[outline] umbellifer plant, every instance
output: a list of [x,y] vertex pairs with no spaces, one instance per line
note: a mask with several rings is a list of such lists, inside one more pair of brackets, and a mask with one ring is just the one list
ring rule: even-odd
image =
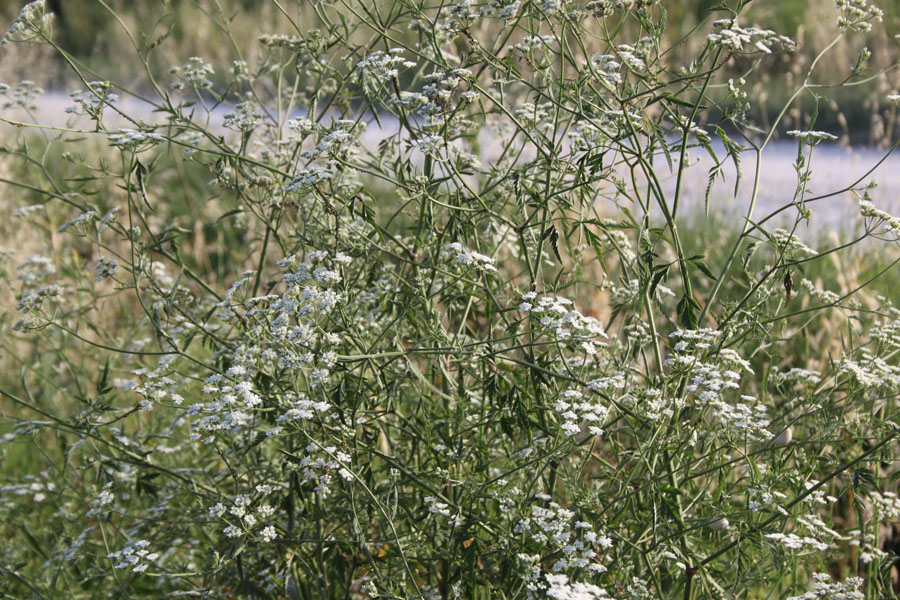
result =
[[[900,313],[871,287],[893,267],[900,222],[875,204],[867,175],[827,194],[811,190],[814,148],[835,138],[814,129],[818,107],[834,87],[868,85],[879,73],[832,73],[825,65],[837,41],[864,35],[883,15],[864,0],[838,0],[833,19],[837,38],[807,68],[767,127],[755,123],[753,81],[796,48],[790,37],[742,24],[743,1],[720,6],[684,37],[667,34],[666,4],[649,0],[426,2],[416,0],[273,2],[284,25],[248,49],[234,43],[231,65],[190,58],[166,71],[154,61],[174,24],[165,16],[139,27],[118,17],[143,78],[130,87],[106,81],[55,41],[49,8],[41,0],[27,5],[2,41],[52,45],[80,84],[61,119],[42,121],[36,84],[5,86],[4,123],[19,126],[4,142],[4,214],[16,215],[2,271],[15,295],[3,317],[0,592],[15,598],[246,597],[299,598],[893,598],[885,524],[900,515],[900,501],[891,489],[897,453]],[[773,211],[758,209],[765,150],[798,106],[807,111],[795,128],[797,185]],[[843,194],[859,198],[858,236],[826,246],[808,227],[818,206]],[[840,265],[861,245],[883,262],[853,277]],[[240,18],[214,2],[203,11],[228,41]],[[730,226],[715,215],[724,190],[744,207]],[[706,189],[686,184],[688,170],[707,169]]]

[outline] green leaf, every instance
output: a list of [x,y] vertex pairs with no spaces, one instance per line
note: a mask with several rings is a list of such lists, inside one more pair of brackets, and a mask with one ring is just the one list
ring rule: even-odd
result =
[[109,382],[109,358],[105,362],[104,368],[96,384],[96,391],[99,396],[103,396],[113,390],[113,386]]
[[700,308],[696,301],[694,299],[687,296],[683,296],[677,306],[677,310],[682,326],[689,330],[697,329],[698,325],[698,319]]
[[37,539],[30,533],[25,525],[21,523],[20,529],[25,537],[30,546],[46,560],[48,556],[42,549]]
[[559,251],[558,244],[558,240],[559,236],[558,232],[555,227],[554,227],[550,236],[550,242],[556,256],[559,261],[562,262],[562,259]]
[[668,266],[663,266],[665,267],[659,269],[654,275],[650,285],[649,294],[652,297],[658,286],[660,282],[664,280],[668,272]]
[[713,273],[701,260],[693,259],[690,262],[694,265],[705,275],[715,281],[716,277]]
[[137,476],[135,484],[137,495],[140,496],[145,494],[156,498],[158,494],[158,485],[152,482],[161,474],[158,472],[143,472]]
[[858,468],[853,471],[852,476],[852,482],[854,489],[860,490],[875,489],[877,486],[877,480],[875,475],[871,469],[863,468]]

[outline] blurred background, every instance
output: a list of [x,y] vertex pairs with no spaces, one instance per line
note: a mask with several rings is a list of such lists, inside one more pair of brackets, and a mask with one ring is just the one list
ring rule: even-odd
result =
[[[153,118],[148,107],[128,95],[127,89],[151,98],[155,95],[133,44],[149,39],[160,41],[149,57],[148,67],[164,88],[171,78],[167,70],[197,55],[214,67],[213,82],[219,91],[228,88],[228,67],[239,58],[251,65],[260,63],[267,49],[257,41],[262,34],[297,35],[292,20],[306,35],[319,24],[312,0],[57,0],[45,0],[54,14],[53,35],[55,42],[89,73],[92,79],[113,81],[131,113]],[[813,128],[835,134],[839,140],[817,146],[810,196],[840,189],[857,180],[879,182],[871,197],[887,211],[900,210],[900,155],[884,155],[900,134],[900,103],[888,99],[900,90],[900,41],[900,0],[884,0],[875,3],[884,11],[884,23],[877,23],[870,32],[851,32],[840,39],[817,66],[812,81],[823,86],[801,94],[783,116],[773,142],[766,148],[759,195],[760,210],[771,210],[789,201],[797,184],[796,141],[784,135],[788,130]],[[763,64],[744,85],[750,106],[747,120],[765,132],[799,85],[818,54],[839,36],[834,0],[754,0],[745,7],[738,24],[769,29],[797,40],[795,53],[758,54],[733,56],[712,95],[727,95],[726,78],[740,79],[758,60]],[[14,107],[6,115],[62,126],[71,118],[63,109],[72,104],[67,93],[85,86],[74,78],[64,58],[46,44],[8,44],[0,48],[0,82],[14,87],[26,79],[47,92],[38,96],[31,116]],[[668,24],[663,62],[674,75],[698,53],[715,21],[730,15],[723,7],[737,5],[741,0],[662,0]],[[726,215],[742,214],[751,191],[755,156],[749,152],[744,155],[740,190],[735,170],[729,165],[713,191],[714,206]],[[847,192],[815,205],[819,223],[838,229],[858,223],[856,198]],[[686,170],[686,187],[695,197],[691,204],[704,211],[703,195],[707,185],[709,157],[701,150],[689,156],[700,167]],[[4,31],[19,12],[25,0],[0,0],[0,32]],[[376,126],[366,130],[367,146],[375,148],[381,136]],[[402,30],[393,33],[414,44],[417,32]],[[625,31],[619,40],[638,40],[641,31]],[[607,50],[598,36],[589,52],[601,53]],[[393,0],[370,0],[383,9],[393,6]],[[490,148],[481,145],[481,157],[490,160]],[[369,43],[362,31],[355,34],[362,45]],[[717,119],[715,111],[700,111],[707,118]],[[490,27],[489,19],[472,26]],[[464,36],[457,37],[463,52]],[[868,170],[881,160],[879,169]],[[268,90],[258,89],[263,98]]]
[[[160,73],[192,56],[201,56],[220,69],[239,56],[253,63],[253,53],[261,50],[255,40],[263,33],[295,33],[274,2],[263,0],[141,0],[47,0],[47,4],[57,16],[53,33],[60,46],[94,70],[97,78],[139,87],[144,76],[130,59],[134,54],[133,46],[111,11],[133,32],[169,33],[164,42],[154,52],[153,61]],[[863,67],[870,75],[888,69],[888,73],[869,84],[842,88],[819,107],[818,127],[841,136],[844,143],[883,146],[897,127],[897,109],[885,96],[900,89],[900,73],[893,66],[900,58],[900,45],[893,35],[900,33],[900,0],[882,0],[876,3],[885,13],[884,23],[865,34],[848,35],[829,53],[825,74],[850,74],[864,49],[872,54]],[[739,24],[743,26],[755,25],[794,38],[799,44],[796,53],[765,57],[764,76],[751,82],[750,95],[756,119],[765,127],[795,87],[813,59],[837,34],[834,0],[758,0],[750,3]],[[49,91],[67,91],[76,87],[62,59],[48,47],[11,44],[4,47],[0,64],[0,82],[12,84],[26,78]],[[669,43],[678,44],[665,57],[672,69],[686,64],[705,36],[693,34],[687,42],[677,43],[696,28],[704,32],[712,29],[711,22],[728,14],[720,10],[722,0],[662,0],[667,11]],[[21,0],[0,0],[0,29],[5,30],[25,2]],[[309,2],[286,1],[280,4],[304,26],[303,13],[311,10]],[[756,57],[732,60],[731,70],[737,78]],[[785,129],[803,126],[797,123],[802,107],[786,116]],[[225,34],[227,28],[237,44],[232,45]]]

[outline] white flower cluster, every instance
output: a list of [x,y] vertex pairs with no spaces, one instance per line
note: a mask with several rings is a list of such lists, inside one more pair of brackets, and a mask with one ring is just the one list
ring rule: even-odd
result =
[[788,136],[796,138],[803,144],[811,146],[815,146],[824,141],[833,141],[837,139],[837,136],[826,132],[810,130],[806,131],[794,130],[786,131]]
[[732,404],[721,399],[717,398],[711,402],[714,417],[718,419],[725,432],[739,436],[748,440],[761,441],[768,439],[772,434],[766,429],[770,423],[767,414],[767,408],[754,397],[747,395],[742,395],[739,402]]
[[578,122],[568,135],[573,152],[595,152],[601,150],[606,147],[613,134],[605,129],[600,125],[584,120]]
[[817,385],[821,380],[821,372],[799,368],[792,368],[786,371],[773,370],[771,377],[775,383],[784,383],[788,382],[793,383],[795,382],[807,385]]
[[[672,349],[676,354],[676,358],[679,355],[703,355],[721,336],[723,332],[707,328],[693,330],[687,330],[679,329],[670,334],[669,338],[677,340]],[[678,361],[675,359],[668,359],[665,364],[670,364]]]
[[803,278],[800,283],[803,288],[807,290],[811,297],[824,305],[832,305],[838,303],[842,297],[838,294],[828,290],[818,289],[810,279]]
[[551,45],[555,43],[556,39],[553,35],[534,35],[525,37],[514,45],[508,47],[507,50],[510,52],[517,51],[525,55],[531,55],[537,50],[549,49]]
[[[642,389],[635,405],[640,407],[640,413],[642,417],[654,421],[658,421],[662,419],[671,419],[674,415],[676,410],[679,410],[684,407],[686,403],[684,398],[672,398],[664,394],[662,390],[655,388]],[[623,401],[633,401],[634,398],[626,395]]]
[[440,158],[442,149],[443,149],[446,143],[444,137],[438,134],[429,133],[419,136],[414,142],[414,146],[424,154],[436,158]]
[[13,217],[25,220],[32,220],[40,213],[46,210],[45,204],[36,204],[17,208],[13,213]]
[[265,115],[256,103],[247,101],[236,104],[233,111],[224,115],[223,120],[223,127],[240,132],[249,132],[254,130],[262,121],[265,117]]
[[84,232],[84,226],[89,223],[90,223],[98,216],[94,210],[88,210],[59,226],[58,231],[60,233],[66,232],[68,229],[73,228],[82,232]]
[[[242,303],[236,302],[234,296],[237,289],[250,280],[245,278],[236,282],[217,306],[221,318],[234,321],[244,330],[244,342],[232,352],[232,368],[242,368],[240,378],[248,380],[261,370],[288,369],[304,376],[310,389],[315,388],[327,381],[332,367],[337,361],[337,354],[330,348],[340,342],[338,335],[318,329],[317,319],[325,318],[338,304],[343,296],[331,287],[341,281],[339,266],[349,263],[350,258],[339,252],[333,255],[327,252],[316,251],[308,253],[302,263],[298,256],[288,256],[277,263],[286,270],[281,280],[286,288],[281,294],[252,298]],[[243,307],[245,311],[240,317],[237,311]]]
[[[36,98],[45,91],[36,85],[32,80],[22,80],[16,88],[12,90],[12,96],[1,104],[3,108],[11,108],[17,106],[29,110],[37,110]],[[0,94],[4,95],[8,95],[10,87],[0,83]]]
[[460,0],[449,7],[447,12],[450,17],[448,20],[449,25],[448,30],[456,30],[478,20],[484,16],[484,10],[478,7],[476,0]]
[[598,19],[604,18],[612,14],[615,2],[612,0],[592,0],[585,5],[584,10],[588,12]]
[[[831,528],[814,512],[797,519],[798,527],[796,533],[769,533],[765,537],[781,544],[788,550],[804,553],[811,553],[817,551],[824,551],[832,548],[835,542],[846,541],[850,539]],[[836,497],[828,495],[824,487],[820,486],[805,497],[803,502],[815,510],[816,506],[832,504],[838,502]],[[807,490],[813,489],[819,482],[815,480],[808,480],[803,483]],[[780,512],[785,512],[782,508],[776,505]]]
[[45,300],[57,301],[61,299],[66,290],[62,286],[55,283],[48,283],[48,279],[56,273],[56,267],[50,258],[38,255],[34,255],[17,267],[18,274],[17,278],[22,281],[22,291],[19,295],[16,310],[26,315],[13,326],[15,331],[27,331],[40,326],[42,321],[39,312],[43,307]]
[[98,515],[104,512],[112,510],[112,506],[110,506],[115,499],[115,494],[110,491],[112,482],[108,482],[94,500],[91,503],[91,509],[87,512],[87,516],[93,516]]
[[[52,481],[50,474],[46,471],[41,471],[38,476],[31,474],[24,475],[20,480],[22,483],[0,486],[0,493],[20,497],[29,497],[32,502],[40,503],[47,499],[47,494],[57,490],[56,483]],[[49,422],[27,422],[17,427],[17,434],[24,434],[34,429],[36,424],[49,425]],[[4,498],[4,502],[8,502],[8,499]]]
[[[836,503],[838,500],[836,497],[829,495],[823,486],[819,486],[803,500],[803,501],[811,506],[818,505],[825,506]],[[817,486],[820,482],[816,480],[809,480],[804,482],[805,489],[809,490]]]
[[[207,378],[203,390],[205,394],[212,395],[213,399],[205,403],[196,403],[189,408],[188,414],[206,413],[191,424],[190,440],[199,440],[202,433],[220,432],[234,434],[241,428],[249,425],[253,420],[253,409],[263,406],[263,398],[256,393],[251,382],[245,379],[233,385],[217,373]],[[215,438],[211,435],[204,440],[211,443]]]
[[[399,99],[393,101],[408,110],[413,110],[418,114],[427,118],[426,126],[439,131],[446,121],[454,113],[452,104],[455,92],[463,87],[463,83],[472,78],[472,73],[468,69],[458,68],[447,71],[437,71],[424,76],[425,85],[421,88],[421,92],[412,92],[402,91]],[[469,92],[463,92],[465,102],[470,102],[471,96],[464,96]]]
[[865,581],[859,577],[849,577],[844,582],[832,583],[830,575],[823,573],[813,573],[814,585],[813,590],[798,596],[793,596],[786,600],[862,600],[866,597],[860,589]]
[[493,273],[498,271],[495,266],[495,259],[480,253],[470,250],[457,241],[444,246],[444,253],[451,255],[455,263],[465,265],[486,273]]
[[779,250],[790,256],[814,256],[819,255],[817,251],[807,246],[803,243],[793,234],[783,229],[778,228],[774,232],[771,237]]
[[[435,21],[431,23],[431,31],[435,34],[435,39],[438,44],[442,41],[451,39],[461,32],[466,31],[470,25],[483,17],[484,13],[477,5],[477,0],[459,0],[455,3],[446,5],[446,9],[441,11]],[[421,28],[425,25],[421,20],[410,24],[410,28],[416,27]]]
[[302,117],[298,117],[287,120],[287,126],[288,130],[302,137],[314,133],[318,130],[318,125],[310,119]]
[[174,354],[160,358],[156,369],[149,371],[145,368],[133,370],[132,374],[136,376],[138,380],[128,380],[121,385],[125,390],[134,392],[143,397],[139,407],[146,411],[152,410],[154,404],[168,401],[175,405],[182,405],[183,397],[174,391],[178,387],[177,382],[167,375],[171,370],[171,366],[174,359]]
[[591,66],[600,74],[600,80],[612,88],[623,82],[627,70],[639,73],[646,71],[647,59],[646,53],[648,38],[642,38],[635,46],[624,44],[617,47],[614,54],[607,54],[597,55],[591,58]]
[[[341,158],[345,159],[358,153],[359,137],[365,128],[365,123],[347,119],[335,120],[330,129],[313,126],[318,133],[316,146],[301,153],[301,157],[306,159],[325,158]],[[309,131],[308,125],[299,122],[296,126],[302,131]],[[331,167],[335,166],[327,163]]]
[[852,360],[845,356],[841,360],[839,368],[839,374],[848,374],[856,383],[865,388],[883,388],[893,390],[900,390],[900,367],[888,363],[879,356],[875,356],[862,349],[859,360]]
[[490,0],[481,10],[483,16],[495,16],[501,19],[509,19],[516,16],[521,6],[521,0]]
[[514,115],[519,121],[524,130],[529,131],[535,130],[546,134],[551,130],[553,126],[551,122],[547,121],[551,114],[553,103],[549,102],[542,103],[537,105],[530,102],[524,102],[519,107],[514,110]]
[[884,492],[872,491],[867,495],[878,520],[895,520],[900,517],[900,500],[896,492]]
[[451,519],[450,523],[455,526],[460,526],[464,521],[462,515],[454,512],[448,504],[432,496],[427,496],[422,499],[428,506],[428,512],[432,514],[437,515]]
[[151,544],[145,540],[136,540],[128,543],[125,547],[118,551],[108,554],[107,558],[119,560],[119,562],[113,565],[115,569],[122,569],[131,567],[132,571],[140,573],[144,571],[155,561],[159,558],[159,554],[148,552],[147,547]]
[[25,262],[16,267],[20,274],[16,277],[22,281],[25,287],[31,287],[46,280],[50,276],[56,273],[56,268],[51,258],[40,255],[33,255]]
[[600,600],[612,598],[604,589],[593,584],[584,582],[570,582],[568,577],[564,574],[548,574],[545,575],[547,587],[545,591],[545,596],[554,600]]
[[838,26],[841,31],[858,31],[867,32],[872,29],[872,21],[882,21],[884,14],[882,10],[874,5],[870,5],[867,0],[836,0],[835,5],[840,14],[837,21]]
[[305,448],[307,455],[300,458],[299,462],[285,461],[285,467],[290,470],[298,471],[305,482],[314,484],[313,492],[319,497],[324,499],[332,493],[333,473],[337,473],[344,481],[352,481],[354,477],[348,468],[351,462],[351,456],[333,446],[321,448],[316,443],[311,443]]
[[519,305],[519,311],[523,313],[530,313],[533,320],[540,324],[544,331],[560,341],[576,344],[588,355],[596,354],[599,345],[606,346],[605,342],[597,342],[596,338],[600,337],[607,338],[602,326],[596,318],[585,316],[575,309],[571,300],[557,296],[538,296],[537,292],[529,292],[522,295],[523,302]]
[[730,19],[722,19],[713,22],[713,26],[721,30],[718,32],[709,34],[707,38],[710,43],[720,46],[733,53],[762,53],[769,54],[775,51],[793,52],[797,45],[791,38],[777,34],[773,31],[754,27],[744,28],[739,26]]
[[646,9],[658,3],[660,0],[592,0],[585,5],[585,11],[587,11],[597,18],[601,18],[606,17],[612,14],[614,10],[635,10]]
[[285,397],[284,404],[288,407],[280,416],[276,418],[276,422],[281,423],[293,423],[313,419],[318,419],[325,423],[332,419],[328,413],[332,407],[328,402],[322,401],[314,401],[309,399],[306,394],[290,392]]
[[622,327],[623,338],[627,343],[629,347],[636,348],[641,348],[651,343],[654,339],[652,333],[648,324],[641,320],[636,319]]
[[753,374],[750,364],[732,349],[721,349],[714,357],[716,364],[708,364],[700,360],[722,335],[720,331],[709,329],[677,330],[669,337],[678,340],[673,347],[673,355],[665,360],[664,364],[686,372],[690,380],[684,389],[685,395],[694,394],[704,405],[708,405],[720,425],[719,432],[746,440],[761,441],[770,438],[771,434],[767,429],[770,422],[766,413],[766,407],[753,396],[741,395],[738,402],[734,403],[723,398],[727,390],[740,390],[741,371]]
[[202,58],[194,56],[190,58],[186,64],[170,67],[169,73],[179,79],[171,84],[172,89],[180,90],[187,86],[203,89],[210,89],[214,83],[208,78],[214,74],[214,70],[211,64],[205,62]]
[[620,374],[616,374],[610,376],[602,377],[592,380],[587,384],[589,389],[598,392],[610,389],[624,389],[626,385],[626,379],[624,375]]
[[900,235],[900,218],[893,216],[886,212],[877,208],[870,200],[860,200],[859,203],[861,213],[864,218],[871,219],[876,226],[883,224],[888,231],[896,235]]
[[291,181],[282,189],[282,193],[289,193],[309,190],[324,182],[330,181],[336,176],[336,169],[332,166],[328,166],[324,167],[316,165],[308,168],[302,169],[296,173]]
[[617,55],[611,54],[601,54],[591,58],[591,63],[596,71],[600,74],[600,80],[609,87],[614,87],[620,84],[624,78],[622,74],[622,63]]
[[578,569],[593,573],[605,573],[607,568],[599,563],[599,549],[607,550],[613,546],[612,538],[597,534],[590,523],[575,520],[575,513],[553,502],[549,502],[547,508],[533,506],[530,515],[517,523],[514,528],[515,534],[524,534],[530,540],[554,552],[559,552],[563,555],[553,564],[552,571],[558,572],[570,569]]
[[426,504],[428,504],[428,511],[433,514],[437,514],[449,517],[452,515],[449,506],[445,503],[432,496],[428,496],[423,499]]
[[356,75],[359,81],[371,85],[370,77],[380,83],[388,83],[399,79],[401,69],[415,68],[417,63],[404,58],[402,48],[393,48],[388,51],[376,51],[368,53],[363,60],[359,61],[356,66],[359,70]]
[[870,329],[869,334],[872,339],[877,342],[886,349],[895,350],[900,348],[900,319],[895,319],[874,326]]
[[38,288],[28,288],[20,295],[16,310],[22,312],[37,311],[41,308],[46,300],[60,300],[66,289],[56,283]]
[[93,81],[88,83],[89,91],[77,90],[72,91],[69,96],[76,105],[65,108],[65,112],[72,114],[87,114],[98,121],[105,106],[110,106],[119,100],[119,95],[109,91],[112,85],[107,81]]
[[301,37],[282,34],[264,34],[259,36],[258,41],[264,46],[271,48],[284,48],[296,51],[300,50],[305,46],[304,41]]
[[787,550],[809,551],[807,552],[820,551],[825,551],[829,549],[829,545],[816,538],[809,536],[799,536],[793,533],[783,534],[785,533],[773,533],[765,535],[766,538],[781,543]]
[[557,400],[554,407],[562,420],[561,427],[566,436],[572,436],[582,432],[583,427],[592,435],[603,435],[604,431],[600,426],[607,418],[609,411],[608,407],[597,404],[588,400],[582,392],[575,390],[566,390]]
[[773,507],[780,512],[785,510],[777,504],[778,501],[787,499],[786,495],[776,490],[772,490],[767,486],[759,486],[748,489],[748,508],[752,511],[756,512],[765,507]]
[[133,151],[145,150],[161,142],[167,141],[165,137],[157,133],[150,131],[143,131],[126,128],[120,128],[117,133],[111,134],[107,136],[113,146]]
[[96,274],[95,281],[101,281],[105,279],[114,277],[117,271],[118,265],[118,260],[112,259],[103,256],[99,256],[94,266],[94,270]]
[[277,533],[275,527],[270,525],[263,528],[260,532],[261,538],[266,542],[271,542],[277,537]]
[[41,40],[41,35],[45,32],[54,15],[47,10],[45,0],[34,0],[23,7],[18,15],[9,28],[0,38],[0,47],[8,42],[36,42]]
[[[209,508],[209,515],[211,519],[227,519],[226,514],[239,520],[238,524],[230,523],[221,531],[229,538],[236,538],[255,530],[264,542],[272,542],[278,535],[274,525],[268,524],[268,521],[277,510],[269,504],[262,503],[265,496],[271,493],[275,488],[268,484],[261,484],[256,486],[257,495],[255,500],[248,494],[237,494],[232,502],[231,506],[226,506],[220,502]],[[256,503],[256,509],[252,508]]]
[[850,546],[859,548],[859,560],[864,564],[869,564],[876,560],[883,560],[888,558],[890,554],[878,546],[878,540],[875,534],[867,532],[862,532],[857,529],[848,532],[848,537],[852,538],[848,542],[849,547]]
[[540,3],[535,3],[538,9],[547,16],[550,16],[560,12],[563,7],[563,0],[540,0]]
[[[277,537],[277,530],[267,521],[275,514],[276,509],[269,504],[263,502],[265,497],[275,489],[271,484],[259,484],[254,488],[258,494],[255,500],[248,494],[240,494],[234,497],[231,506],[226,506],[221,502],[209,507],[208,512],[210,519],[224,519],[227,524],[222,532],[229,538],[239,537],[256,529],[261,539],[265,542],[270,542]],[[238,524],[228,523],[227,519],[233,517],[238,518]],[[256,503],[255,511],[253,507]]]

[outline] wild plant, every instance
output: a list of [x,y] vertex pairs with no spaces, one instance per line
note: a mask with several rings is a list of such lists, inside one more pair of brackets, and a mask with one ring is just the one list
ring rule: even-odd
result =
[[[767,127],[753,120],[751,88],[776,57],[796,50],[791,37],[742,22],[745,0],[719,5],[688,36],[699,52],[683,65],[668,58],[683,41],[667,35],[666,3],[647,0],[330,1],[274,3],[293,34],[261,34],[254,50],[234,45],[231,65],[189,56],[166,72],[152,62],[174,25],[164,14],[140,32],[125,26],[144,79],[130,88],[104,79],[55,41],[49,7],[41,0],[25,5],[2,42],[48,44],[66,61],[79,84],[60,124],[34,120],[35,84],[5,85],[2,121],[19,129],[4,144],[5,213],[16,222],[1,264],[13,294],[2,319],[4,350],[1,590],[16,598],[241,597],[304,598],[893,598],[887,533],[900,508],[894,488],[900,310],[870,289],[896,265],[900,220],[880,206],[868,175],[828,192],[813,189],[815,149],[834,137],[816,129],[817,110],[835,88],[872,84],[879,72],[829,70],[829,53],[837,42],[880,26],[882,12],[864,0],[838,0],[832,19],[839,29]],[[774,212],[757,208],[766,150],[796,107],[809,109],[795,138],[797,185]],[[858,236],[828,245],[809,226],[829,200],[850,194],[859,199]],[[816,275],[860,244],[878,244],[879,271],[842,289],[827,289]],[[744,207],[714,245],[694,253],[685,218],[698,230],[714,225],[719,204],[731,201]],[[205,12],[228,40],[234,18],[213,1]],[[707,189],[687,189],[687,170],[706,169]]]

